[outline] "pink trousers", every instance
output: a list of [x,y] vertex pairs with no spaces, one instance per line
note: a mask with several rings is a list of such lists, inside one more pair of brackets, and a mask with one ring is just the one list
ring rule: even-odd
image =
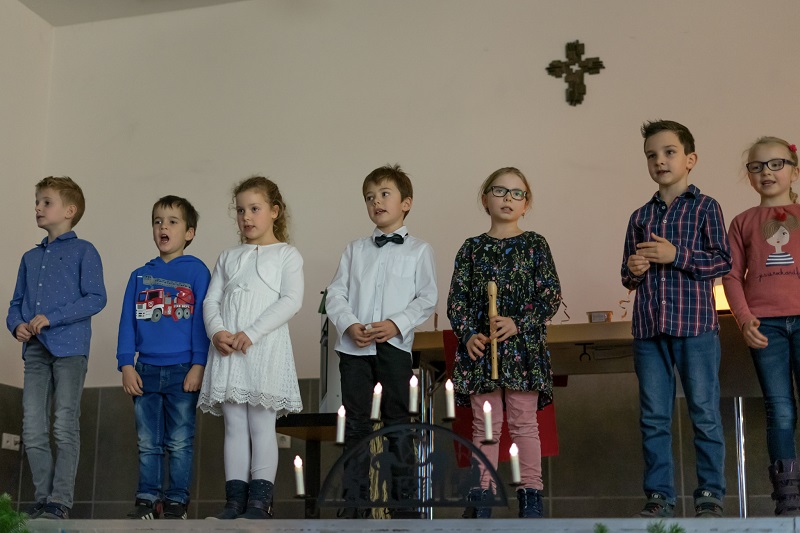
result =
[[[541,448],[538,424],[536,414],[538,406],[538,392],[527,392],[499,389],[489,393],[470,396],[473,415],[473,444],[483,452],[496,470],[498,465],[499,447],[497,443],[489,445],[481,444],[485,437],[484,410],[484,402],[488,401],[492,409],[492,430],[494,439],[499,442],[503,419],[503,396],[505,396],[506,416],[511,440],[518,446],[521,478],[521,488],[543,489],[541,457]],[[491,479],[485,466],[480,464],[481,487],[485,489],[490,488]]]

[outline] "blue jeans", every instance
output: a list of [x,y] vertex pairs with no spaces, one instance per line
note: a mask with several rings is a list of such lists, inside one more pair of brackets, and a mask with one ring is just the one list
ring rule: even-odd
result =
[[767,444],[771,464],[778,460],[796,458],[795,433],[797,414],[792,376],[800,388],[800,316],[783,317],[762,318],[759,331],[768,338],[768,346],[763,349],[750,349],[764,398],[766,412]]
[[[80,404],[87,367],[87,356],[54,357],[37,339],[33,338],[26,345],[24,351],[23,422],[23,438],[24,448],[30,465],[36,501],[48,501],[62,504],[69,508],[73,505],[74,487],[80,448]],[[51,408],[54,412],[53,435],[56,449],[54,462],[50,441],[50,418]]]
[[702,490],[710,491],[714,496],[721,499],[725,493],[724,462],[725,449],[719,405],[720,401],[719,379],[720,349],[718,333],[712,331],[693,337],[676,337],[662,334],[652,338],[634,340],[634,363],[639,385],[641,415],[640,419],[645,467],[643,486],[645,493],[660,493],[671,503],[675,503],[674,475],[671,427],[676,392],[675,369],[680,375],[694,431],[694,444],[696,455],[696,469],[698,485],[695,495]]
[[[192,363],[159,367],[136,362],[135,368],[142,380],[143,395],[133,398],[138,439],[139,457],[139,482],[136,497],[152,501],[160,500],[163,496],[173,501],[188,504],[193,460],[193,443],[195,431],[196,408],[199,392],[184,392],[183,383]],[[163,471],[163,461],[165,450],[169,452],[169,487],[166,491],[162,489]]]

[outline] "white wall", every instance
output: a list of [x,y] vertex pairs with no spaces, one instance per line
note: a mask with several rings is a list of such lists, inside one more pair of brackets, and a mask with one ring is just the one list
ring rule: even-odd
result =
[[[0,225],[3,229],[3,242],[4,258],[0,263],[0,301],[5,312],[14,289],[21,253],[42,239],[33,216],[33,186],[43,175],[46,126],[50,81],[53,29],[16,0],[0,0],[0,71],[4,73],[0,77],[0,182],[2,186],[2,208],[0,212]],[[2,367],[0,383],[17,386],[22,386],[21,345],[7,332],[0,335],[0,360]]]
[[[88,197],[88,212],[76,230],[96,244],[104,259],[110,305],[96,320],[88,386],[118,384],[114,358],[119,307],[128,273],[156,253],[149,231],[149,207],[162,194],[182,194],[194,202],[201,215],[197,239],[189,250],[212,266],[220,250],[236,243],[235,224],[227,211],[232,183],[258,171],[274,177],[280,185],[293,215],[292,237],[306,260],[306,297],[303,310],[291,323],[300,377],[318,375],[318,292],[329,283],[345,243],[372,230],[359,193],[361,181],[370,170],[387,162],[400,162],[415,182],[415,201],[407,225],[436,248],[440,289],[440,327],[446,326],[445,303],[454,254],[465,237],[488,230],[488,219],[477,206],[476,189],[484,178],[499,166],[518,165],[532,180],[535,203],[523,226],[543,233],[551,244],[573,322],[584,322],[586,310],[612,309],[619,316],[618,302],[626,293],[619,283],[619,264],[627,217],[656,191],[646,171],[638,127],[646,119],[667,118],[686,123],[697,137],[699,160],[692,181],[721,202],[728,220],[758,199],[740,179],[741,152],[756,135],[775,134],[797,142],[798,11],[794,0],[641,2],[637,0],[580,1],[382,0],[323,1],[319,0],[257,0],[201,9],[58,28],[55,32],[53,90],[44,173],[70,174],[81,183]],[[607,69],[587,78],[588,94],[584,105],[570,108],[564,100],[565,83],[545,74],[548,62],[564,57],[564,44],[577,38],[586,43],[588,56],[600,56]],[[30,246],[31,238],[10,237],[14,257]],[[32,194],[27,186],[5,202],[28,202]],[[23,227],[34,225],[26,209]]]

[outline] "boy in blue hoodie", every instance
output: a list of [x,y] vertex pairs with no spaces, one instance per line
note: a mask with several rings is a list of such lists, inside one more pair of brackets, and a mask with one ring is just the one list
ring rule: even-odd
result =
[[[133,397],[139,449],[139,479],[135,507],[127,516],[132,519],[186,519],[192,468],[196,407],[209,347],[203,320],[202,305],[210,280],[210,272],[204,263],[194,256],[184,255],[184,250],[194,238],[199,217],[196,210],[186,199],[175,196],[166,196],[156,201],[152,211],[153,238],[160,255],[131,274],[124,297],[118,336],[117,358],[124,391]],[[162,491],[163,458],[166,449],[169,453],[169,489]],[[134,367],[137,351],[139,355]]]

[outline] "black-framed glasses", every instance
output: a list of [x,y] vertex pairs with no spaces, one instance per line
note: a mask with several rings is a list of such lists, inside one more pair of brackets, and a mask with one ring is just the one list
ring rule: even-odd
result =
[[504,187],[498,186],[491,186],[490,189],[491,194],[496,197],[503,198],[510,192],[512,199],[520,201],[525,199],[527,195],[527,191],[519,189],[509,189]]
[[760,173],[765,166],[772,171],[777,171],[783,169],[785,164],[788,164],[792,166],[796,166],[795,162],[785,159],[777,158],[765,162],[759,161],[752,161],[745,164],[746,168],[748,172],[753,174]]

